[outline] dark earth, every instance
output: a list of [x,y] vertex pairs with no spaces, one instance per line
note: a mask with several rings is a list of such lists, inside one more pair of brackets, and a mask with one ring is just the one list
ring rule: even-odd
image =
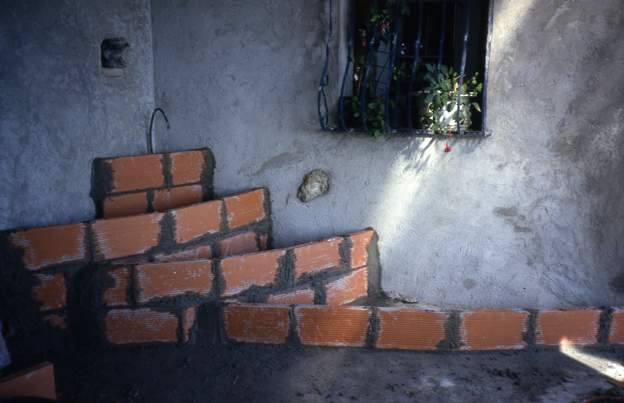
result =
[[[581,402],[595,396],[620,396],[621,392],[597,372],[561,354],[557,349],[483,353],[475,352],[436,353],[340,348],[318,348],[290,346],[239,345],[218,343],[199,335],[195,346],[158,346],[109,350],[95,354],[73,353],[55,361],[60,398],[69,402],[391,402]],[[624,357],[624,347],[585,351],[620,363]]]

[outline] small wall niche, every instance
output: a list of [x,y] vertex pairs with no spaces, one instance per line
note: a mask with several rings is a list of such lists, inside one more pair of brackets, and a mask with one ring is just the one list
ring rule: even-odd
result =
[[126,52],[130,45],[124,37],[115,37],[113,38],[108,38],[103,40],[101,44],[101,66],[104,75],[108,77],[119,77],[123,76],[124,71],[127,66],[126,56]]

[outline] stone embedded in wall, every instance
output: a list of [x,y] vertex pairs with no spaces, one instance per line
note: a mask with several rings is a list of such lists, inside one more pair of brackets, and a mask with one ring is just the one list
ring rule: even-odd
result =
[[330,179],[329,174],[324,171],[319,169],[316,169],[305,175],[297,193],[299,200],[305,203],[328,192]]

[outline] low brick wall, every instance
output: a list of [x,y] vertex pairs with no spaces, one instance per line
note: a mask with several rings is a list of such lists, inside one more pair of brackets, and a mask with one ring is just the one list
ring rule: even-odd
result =
[[521,310],[480,310],[460,312],[456,311],[428,311],[405,307],[327,306],[283,306],[267,304],[235,304],[226,305],[223,312],[225,332],[230,341],[274,344],[291,343],[314,346],[361,347],[388,349],[440,351],[463,350],[502,350],[558,346],[563,337],[576,345],[597,345],[624,344],[624,314],[618,308],[527,311]]
[[[88,286],[82,287],[87,293],[93,293],[93,297],[84,296],[81,300],[95,303],[89,314],[97,317],[91,339],[104,333],[104,341],[113,344],[147,343],[146,334],[153,334],[152,342],[163,342],[160,332],[148,330],[135,340],[132,335],[120,338],[119,333],[126,329],[133,334],[142,326],[149,326],[150,323],[136,324],[131,327],[122,324],[134,315],[151,317],[156,314],[137,313],[157,311],[167,319],[167,329],[173,329],[176,317],[178,326],[182,326],[184,312],[206,304],[220,304],[221,300],[238,301],[269,302],[274,305],[307,304],[318,304],[339,305],[367,300],[370,290],[379,290],[379,285],[368,283],[379,278],[378,257],[374,230],[366,230],[345,236],[284,249],[259,252],[220,259],[115,266],[103,265],[93,272]],[[178,332],[175,341],[188,340],[188,336]],[[305,274],[297,275],[297,267],[306,267]],[[363,265],[355,269],[351,265]],[[111,312],[118,312],[111,318]]]
[[[235,253],[247,253],[267,249],[271,227],[269,194],[265,189],[256,189],[225,198],[159,213],[99,220],[80,223],[22,230],[13,230],[0,233],[0,256],[2,267],[0,274],[0,290],[3,295],[0,312],[4,321],[14,326],[17,334],[33,334],[33,328],[44,333],[38,337],[48,338],[45,333],[51,328],[64,333],[72,326],[70,322],[84,319],[79,309],[93,284],[93,273],[98,273],[104,267],[152,262],[168,262],[178,260],[219,257]],[[106,297],[113,305],[124,305],[124,284],[130,284],[129,268],[115,268],[107,281],[117,285],[106,292]]]
[[92,168],[92,184],[91,195],[95,203],[98,217],[108,218],[142,214],[155,211],[159,212],[208,200],[213,197],[213,173],[215,164],[212,152],[208,148],[189,151],[110,158],[98,158],[94,160]]

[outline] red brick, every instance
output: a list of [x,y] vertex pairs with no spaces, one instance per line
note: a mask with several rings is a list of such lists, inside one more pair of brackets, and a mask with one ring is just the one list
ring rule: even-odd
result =
[[197,260],[212,259],[212,249],[211,245],[200,245],[195,247],[185,250],[168,254],[158,254],[154,256],[154,260],[161,263],[179,261]]
[[246,290],[252,286],[263,286],[273,283],[276,279],[279,266],[279,259],[286,254],[284,250],[275,250],[246,255],[227,258],[221,261],[221,272],[225,282],[225,288],[222,294],[225,297],[235,295]]
[[598,331],[600,311],[592,309],[580,309],[576,310],[562,310],[540,311],[538,315],[537,324],[537,344],[546,345],[559,345],[561,340],[565,338],[575,345],[582,345],[595,344]]
[[183,322],[182,324],[183,334],[183,341],[187,343],[190,339],[190,334],[193,327],[195,325],[197,313],[197,307],[191,307],[184,310],[182,318]]
[[624,344],[624,310],[616,309],[612,314],[612,318],[609,337],[608,342],[611,344]]
[[50,265],[78,261],[84,259],[86,254],[84,243],[85,231],[83,224],[71,224],[37,228],[15,232],[10,235],[11,240],[14,246],[22,248],[24,252],[23,259],[24,265],[31,270],[36,270]]
[[187,186],[182,186],[168,189],[156,190],[154,194],[153,206],[155,211],[160,211],[187,206],[201,202],[203,198],[203,191],[201,185],[189,185]]
[[333,238],[326,240],[308,244],[294,248],[295,260],[295,276],[297,279],[306,274],[318,272],[330,268],[340,266],[340,257],[339,248],[343,238]]
[[387,349],[430,350],[435,350],[440,342],[445,339],[445,330],[444,326],[448,316],[444,313],[419,310],[418,309],[398,307],[399,308],[378,308],[378,315],[379,320],[378,339],[375,347]]
[[107,271],[108,276],[113,283],[112,286],[105,289],[102,297],[103,301],[106,306],[124,306],[129,304],[128,297],[128,290],[130,283],[130,270],[126,267],[117,267]]
[[227,214],[228,226],[232,229],[263,220],[266,216],[264,205],[265,201],[265,191],[262,189],[258,189],[249,192],[225,198],[225,202]]
[[43,311],[66,307],[66,286],[64,276],[60,272],[55,274],[38,274],[34,276],[37,280],[37,285],[33,287],[32,293],[34,298],[39,304],[39,308]]
[[158,154],[144,155],[133,157],[123,157],[106,160],[111,167],[113,180],[112,192],[122,192],[161,187],[165,185],[165,181],[162,166],[162,155]]
[[220,257],[225,257],[239,255],[258,251],[258,246],[255,232],[246,232],[220,241],[218,242],[220,253]]
[[350,237],[352,244],[350,256],[351,258],[351,268],[358,268],[364,266],[368,264],[368,248],[374,236],[375,232],[372,230],[366,230],[352,234]]
[[0,398],[22,397],[31,399],[36,398],[48,399],[51,401],[56,401],[56,394],[54,368],[52,363],[45,362],[40,364],[18,372],[0,379]]
[[208,260],[188,262],[155,263],[136,266],[136,277],[139,289],[138,302],[145,303],[156,298],[172,297],[184,294],[188,292],[203,295],[207,295],[211,293],[213,284],[214,276],[212,272],[212,262]]
[[298,326],[298,332],[301,342],[306,345],[333,346],[347,346],[360,347],[365,346],[370,313],[368,308],[362,307],[342,306],[338,307],[318,306],[310,306],[308,307],[299,307],[295,308]]
[[92,226],[95,237],[96,248],[99,256],[96,256],[96,260],[107,260],[141,254],[154,247],[158,244],[160,233],[160,221],[163,215],[160,213],[152,213],[143,215],[100,220],[95,221]]
[[276,306],[257,304],[252,305],[244,304],[227,305],[224,309],[226,335],[231,339],[241,342],[272,344],[281,344],[286,342],[289,330],[289,307],[285,306]]
[[325,286],[326,292],[326,303],[329,305],[343,305],[354,301],[359,298],[368,296],[368,269],[364,267],[330,282]]
[[170,154],[172,183],[175,185],[200,182],[203,170],[204,170],[204,153],[200,150],[194,150],[192,151],[188,151],[172,153]]
[[132,310],[126,309],[112,310],[107,313],[105,319],[105,332],[106,338],[110,343],[117,344],[131,344],[157,342],[177,342],[178,321],[177,317],[172,313],[155,311],[147,308]]
[[50,314],[45,316],[44,316],[43,320],[50,326],[54,327],[61,330],[67,330],[67,326],[66,319],[65,315],[57,314]]
[[523,340],[523,336],[526,330],[528,316],[528,312],[523,311],[505,310],[483,310],[481,311],[467,312],[462,315],[461,335],[463,344],[462,349],[467,350],[485,350],[508,349],[518,349],[523,348],[527,345]]
[[137,193],[133,193],[114,196],[110,196],[104,199],[103,206],[103,218],[111,218],[143,214],[148,211],[147,196],[147,192],[139,192]]
[[293,304],[302,305],[314,304],[314,290],[307,288],[283,293],[274,294],[268,297],[267,303],[272,304],[285,305],[289,305]]
[[174,210],[174,214],[176,222],[175,238],[178,243],[184,243],[208,234],[215,233],[219,231],[221,227],[221,217],[222,201],[212,201]]

